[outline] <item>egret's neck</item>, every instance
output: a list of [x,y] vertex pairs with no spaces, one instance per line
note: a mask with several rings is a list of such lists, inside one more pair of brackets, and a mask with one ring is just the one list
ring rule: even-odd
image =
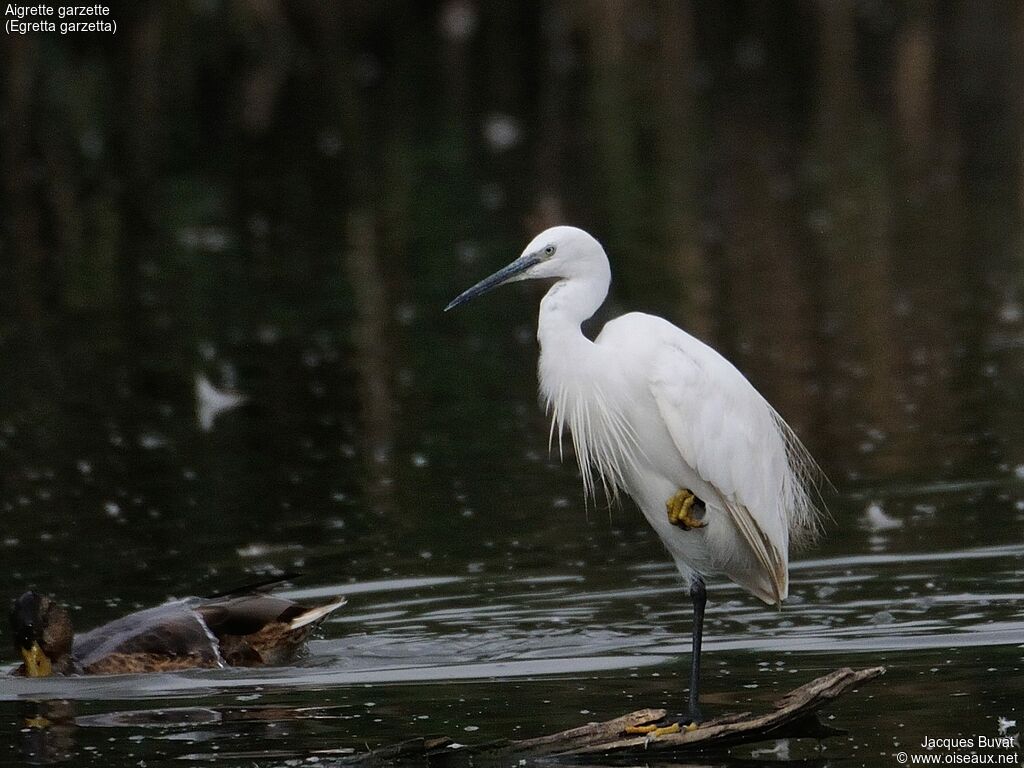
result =
[[624,487],[626,474],[635,463],[623,441],[628,434],[628,426],[619,412],[615,394],[622,388],[608,385],[615,376],[616,366],[607,364],[607,350],[583,335],[581,324],[595,313],[606,297],[611,280],[606,261],[603,269],[592,269],[582,276],[564,278],[554,285],[542,300],[538,324],[538,338],[541,348],[538,369],[540,392],[552,420],[549,449],[557,436],[560,456],[564,431],[568,428],[582,476],[586,495],[594,497],[596,484],[601,483],[607,493],[614,494],[615,487]]
[[606,298],[610,282],[610,273],[606,267],[603,271],[585,276],[570,277],[559,280],[541,300],[537,336],[543,353],[547,345],[550,350],[568,342],[577,341],[589,342],[581,331],[581,324],[595,313]]

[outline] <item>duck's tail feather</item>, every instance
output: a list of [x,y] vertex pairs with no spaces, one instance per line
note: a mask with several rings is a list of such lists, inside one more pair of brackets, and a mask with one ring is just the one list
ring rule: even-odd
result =
[[333,602],[311,608],[305,611],[292,619],[289,624],[289,629],[298,629],[309,625],[318,622],[333,612],[347,603],[347,597],[340,597]]

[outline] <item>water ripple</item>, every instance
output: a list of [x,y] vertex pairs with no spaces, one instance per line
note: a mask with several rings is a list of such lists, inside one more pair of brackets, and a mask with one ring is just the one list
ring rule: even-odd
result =
[[[292,688],[575,675],[656,665],[689,653],[689,605],[670,566],[631,568],[632,576],[612,571],[582,575],[558,573],[532,579],[492,580],[482,577],[442,577],[386,580],[302,589],[284,593],[294,598],[313,598],[341,592],[353,596],[349,609],[327,625],[324,639],[312,642],[308,655],[293,667],[257,670],[199,670],[176,674],[36,680],[8,678],[0,691],[0,699],[52,697],[91,699],[189,695],[245,688]],[[713,584],[704,643],[709,653],[862,653],[1019,644],[1024,636],[1024,611],[1011,609],[1024,603],[1018,582],[1023,545],[1010,545],[934,553],[848,556],[794,562],[793,597],[782,612],[754,601],[731,585]],[[970,564],[960,572],[907,571],[907,565],[935,561]],[[619,588],[607,587],[618,578],[633,580]],[[880,591],[879,579],[890,585]]]

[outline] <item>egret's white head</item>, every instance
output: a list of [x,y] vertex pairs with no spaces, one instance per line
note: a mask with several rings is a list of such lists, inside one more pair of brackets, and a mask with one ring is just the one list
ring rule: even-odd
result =
[[446,311],[464,303],[503,284],[522,280],[546,278],[560,279],[575,278],[598,278],[607,284],[609,269],[607,258],[603,249],[596,239],[581,229],[570,226],[557,226],[545,230],[534,238],[515,261],[463,292],[445,307]]

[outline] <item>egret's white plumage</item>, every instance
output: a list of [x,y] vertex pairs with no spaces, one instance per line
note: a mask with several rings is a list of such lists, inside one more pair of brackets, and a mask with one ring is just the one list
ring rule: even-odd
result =
[[[611,495],[620,488],[634,499],[665,545],[683,575],[692,579],[719,572],[769,604],[779,603],[788,596],[788,561],[791,542],[814,534],[817,515],[809,488],[817,467],[787,424],[736,368],[715,350],[660,317],[632,312],[607,323],[593,342],[580,329],[604,302],[610,283],[610,269],[604,250],[592,236],[574,227],[558,226],[538,234],[517,260],[456,298],[450,308],[503,283],[534,278],[550,278],[556,281],[541,301],[538,323],[540,392],[552,419],[552,440],[569,431],[588,495],[593,496],[598,483]],[[705,527],[685,529],[668,521],[666,502],[681,489],[687,489],[706,504]]]

